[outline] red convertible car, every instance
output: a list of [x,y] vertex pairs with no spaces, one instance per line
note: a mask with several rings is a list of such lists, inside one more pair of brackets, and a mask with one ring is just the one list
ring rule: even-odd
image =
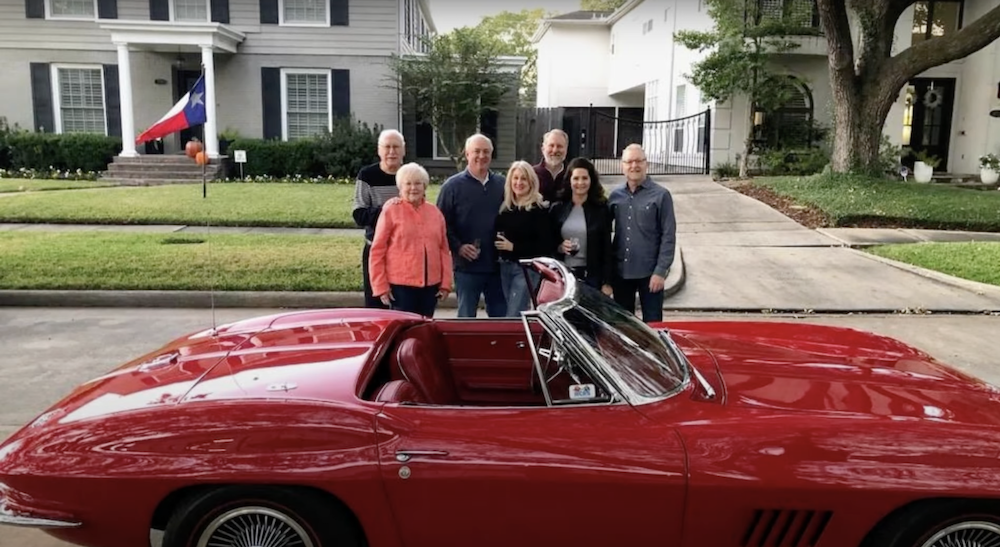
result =
[[691,321],[647,326],[596,291],[579,284],[559,262],[539,258],[526,264],[542,274],[535,307],[520,318],[433,320],[406,313],[359,309],[298,312],[253,319],[192,334],[83,385],[0,445],[0,524],[36,527],[71,543],[97,547],[148,546],[153,529],[164,547],[408,547],[495,546],[944,547],[1000,545],[1000,408],[997,391],[900,342],[854,330],[797,324]]

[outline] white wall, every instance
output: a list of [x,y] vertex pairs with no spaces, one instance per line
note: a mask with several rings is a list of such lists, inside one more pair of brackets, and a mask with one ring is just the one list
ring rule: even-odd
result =
[[610,32],[608,26],[569,24],[563,25],[556,23],[545,34],[536,46],[538,51],[538,70],[537,107],[572,107],[587,106],[592,103],[596,106],[619,106],[619,102],[608,96],[607,85],[609,74],[609,40]]

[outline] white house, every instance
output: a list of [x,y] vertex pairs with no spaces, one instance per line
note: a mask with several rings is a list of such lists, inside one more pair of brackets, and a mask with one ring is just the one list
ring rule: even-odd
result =
[[[434,135],[405,114],[388,61],[393,54],[421,53],[423,37],[436,32],[427,0],[4,0],[0,10],[0,116],[21,127],[48,132],[87,132],[123,137],[122,157],[177,152],[191,136],[203,133],[208,156],[218,156],[218,133],[237,134],[243,137],[287,140],[315,134],[332,126],[334,116],[353,115],[358,121],[401,129],[408,138],[408,157],[434,162]],[[205,68],[207,124],[163,139],[164,151],[134,145],[135,137],[165,114],[200,76]],[[500,158],[514,158],[516,112],[508,109],[484,123],[483,131],[493,135]]]
[[[812,0],[761,0],[765,12],[773,11],[775,17],[793,17],[803,28],[796,51],[774,57],[776,67],[788,74],[796,92],[790,102],[769,121],[759,114],[751,117],[751,103],[743,96],[722,104],[706,101],[685,76],[703,55],[674,42],[676,30],[710,30],[714,24],[702,2],[683,0],[630,0],[614,12],[582,15],[578,12],[545,20],[533,39],[538,50],[538,107],[610,107],[619,124],[628,123],[621,114],[629,108],[642,108],[643,138],[648,150],[664,155],[665,173],[670,164],[694,165],[703,142],[696,133],[702,119],[675,121],[708,110],[710,119],[710,164],[735,161],[741,151],[748,124],[757,123],[757,135],[763,142],[781,133],[783,126],[810,119],[827,126],[832,125],[832,95],[829,83],[827,48]],[[886,121],[884,132],[891,142],[941,158],[940,172],[978,173],[978,157],[985,152],[1000,152],[1000,120],[987,115],[1000,106],[1000,48],[996,42],[971,56],[927,71],[915,78],[901,92]],[[898,52],[916,41],[955,32],[999,4],[1000,0],[921,0],[904,12],[897,24],[893,50]],[[628,143],[617,142],[616,153]],[[682,132],[685,141],[677,144]]]

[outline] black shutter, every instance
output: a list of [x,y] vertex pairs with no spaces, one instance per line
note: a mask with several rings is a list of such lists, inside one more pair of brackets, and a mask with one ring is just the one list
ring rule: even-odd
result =
[[211,0],[211,21],[226,24],[230,24],[230,11],[229,0]]
[[333,113],[335,117],[350,117],[351,111],[350,71],[345,69],[332,69],[332,95]]
[[98,4],[97,9],[99,18],[104,19],[118,19],[117,4],[117,0],[98,0]]
[[331,26],[345,26],[349,25],[349,0],[330,0],[330,16]]
[[434,133],[433,128],[429,123],[421,122],[416,125],[416,157],[422,159],[429,159],[433,158]]
[[159,21],[169,21],[169,0],[149,0],[150,10],[150,20]]
[[25,0],[26,18],[45,18],[45,7],[44,0]]
[[121,111],[120,104],[119,73],[117,65],[109,64],[104,66],[104,85],[107,127],[109,136],[121,137]]
[[491,139],[493,143],[493,152],[492,156],[495,160],[497,156],[498,142],[498,119],[499,115],[498,111],[494,109],[482,111],[480,118],[480,132]]
[[278,0],[260,0],[260,24],[279,24],[279,4]]
[[54,111],[50,66],[48,63],[30,63],[31,84],[32,90],[35,131],[40,132],[55,132]]
[[279,68],[262,67],[261,71],[262,87],[263,127],[263,139],[282,139],[281,88],[281,76]]

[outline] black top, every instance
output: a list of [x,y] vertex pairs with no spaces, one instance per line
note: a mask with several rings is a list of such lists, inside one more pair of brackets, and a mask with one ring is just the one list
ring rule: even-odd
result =
[[[504,260],[518,260],[523,258],[546,257],[553,257],[559,242],[555,237],[556,233],[553,228],[548,209],[537,205],[529,210],[518,208],[502,211],[497,217],[495,223],[495,232],[503,231],[506,239],[510,240],[514,247],[513,251],[499,251],[500,258]],[[490,243],[491,247],[496,239],[496,232]]]
[[[587,230],[586,267],[589,275],[598,275],[601,285],[608,285],[612,283],[615,265],[615,258],[611,238],[612,226],[610,210],[606,203],[599,204],[589,200],[583,203],[583,207]],[[573,210],[574,204],[570,201],[561,201],[554,204],[551,209],[552,222],[557,245],[556,258],[565,262],[565,255],[558,251],[558,245],[562,242],[560,235],[562,226]]]

